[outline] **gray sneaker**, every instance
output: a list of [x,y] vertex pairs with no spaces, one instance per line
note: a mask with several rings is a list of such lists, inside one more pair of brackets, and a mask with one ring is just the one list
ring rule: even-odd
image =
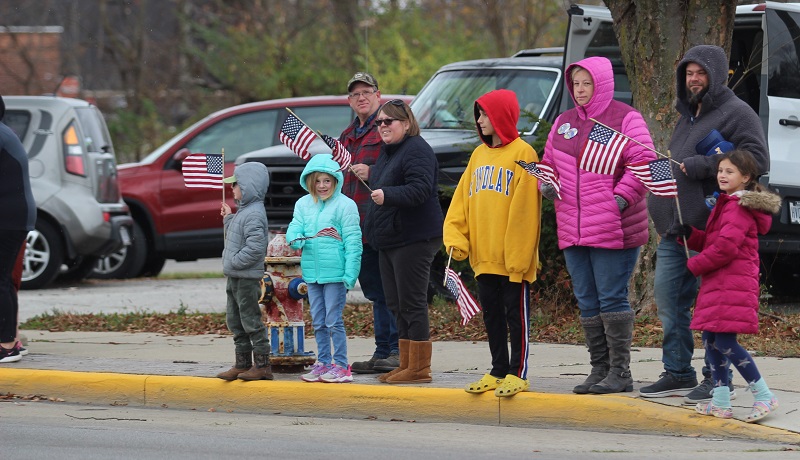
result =
[[[688,405],[700,403],[706,403],[711,401],[714,385],[711,378],[704,378],[701,383],[684,397],[684,404],[688,404]],[[730,398],[732,400],[736,398],[735,390],[733,384],[729,382]]]
[[375,362],[379,360],[378,356],[374,354],[368,361],[353,362],[351,366],[351,372],[359,374],[370,374],[379,372],[374,369]]
[[387,372],[391,371],[395,369],[400,366],[399,358],[399,354],[395,353],[389,355],[389,357],[375,361],[374,366],[375,371],[382,372]]
[[679,380],[667,372],[663,372],[657,382],[647,386],[641,387],[639,391],[639,396],[646,398],[656,398],[672,396],[684,396],[691,392],[697,385],[696,377],[689,380]]

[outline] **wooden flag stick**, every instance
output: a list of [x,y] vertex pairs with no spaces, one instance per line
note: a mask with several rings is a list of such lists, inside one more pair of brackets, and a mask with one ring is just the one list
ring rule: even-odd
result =
[[[677,191],[676,190],[675,198],[677,210],[678,215],[681,226],[685,225],[682,218],[682,214],[681,210]],[[688,247],[688,243],[685,235],[682,235],[685,250],[687,259],[690,258],[690,255]],[[668,149],[668,157],[671,161],[671,153]]]
[[[222,169],[222,177],[224,180],[225,176],[225,163],[224,148],[221,149]],[[225,203],[226,199],[225,188],[225,184],[223,181],[222,186],[222,202]]]
[[[364,186],[372,193],[373,191],[365,181],[358,176],[352,166],[350,164],[349,169]],[[308,126],[305,122],[296,115],[292,110],[287,107],[284,108],[293,115],[305,125]],[[322,138],[322,133],[318,131],[313,129],[309,125],[309,129],[312,129],[313,132],[317,134],[318,137]]]
[[452,255],[454,247],[451,246],[449,252],[449,256],[447,264],[444,273],[444,277],[443,286],[445,286],[446,288],[447,282],[447,270],[450,266],[451,261],[452,259]]
[[665,155],[650,147],[632,138],[621,132],[614,129],[609,126],[604,124],[593,118],[588,119],[630,140],[662,157],[669,159],[672,162],[680,166],[680,163],[672,159],[670,155]]

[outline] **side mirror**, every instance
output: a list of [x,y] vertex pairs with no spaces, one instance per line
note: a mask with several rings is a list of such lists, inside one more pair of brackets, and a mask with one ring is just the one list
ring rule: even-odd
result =
[[169,167],[181,172],[182,167],[182,163],[192,152],[187,148],[182,148],[173,154]]

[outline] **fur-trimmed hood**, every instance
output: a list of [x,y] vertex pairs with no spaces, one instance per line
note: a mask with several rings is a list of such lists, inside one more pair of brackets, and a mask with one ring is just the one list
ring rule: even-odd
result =
[[773,214],[777,213],[780,209],[781,203],[781,199],[779,195],[766,191],[746,191],[740,195],[739,204],[741,206],[755,210]]

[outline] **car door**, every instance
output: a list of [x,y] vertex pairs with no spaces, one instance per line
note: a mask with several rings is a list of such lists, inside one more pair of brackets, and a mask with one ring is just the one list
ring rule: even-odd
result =
[[[768,56],[768,64],[762,72],[767,71],[761,78],[767,84],[762,86],[762,94],[766,92],[766,98],[762,96],[762,107],[760,111],[762,118],[766,115],[768,119],[765,125],[767,131],[770,153],[770,184],[774,187],[791,186],[800,188],[800,152],[797,147],[800,140],[800,5],[769,2],[764,17],[764,56]],[[790,201],[793,223],[800,224],[800,201]],[[763,105],[766,100],[766,110]]]
[[[622,59],[618,41],[613,29],[613,20],[610,12],[606,7],[582,5],[571,5],[567,12],[569,16],[567,36],[564,57],[564,68],[573,63],[588,57],[597,56],[607,57],[611,62],[614,74],[614,83],[615,87],[614,98],[631,105],[631,94],[630,85]],[[563,84],[561,102],[560,113],[574,106],[573,102],[566,85]],[[564,75],[565,80],[569,80],[569,75]]]

